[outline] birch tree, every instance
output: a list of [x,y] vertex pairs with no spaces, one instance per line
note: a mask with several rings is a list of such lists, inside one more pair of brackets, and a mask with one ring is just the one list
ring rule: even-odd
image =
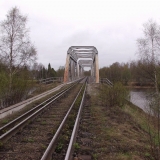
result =
[[143,31],[144,35],[144,37],[137,40],[138,49],[138,53],[140,57],[142,62],[148,63],[150,67],[148,71],[150,70],[150,76],[154,77],[153,78],[154,83],[157,94],[159,92],[158,85],[158,76],[157,67],[159,63],[160,49],[160,27],[157,23],[152,20],[149,20],[148,22],[143,25],[144,29]]
[[160,96],[158,82],[160,81],[159,78],[159,66],[158,66],[160,62],[159,58],[160,54],[160,27],[157,23],[152,20],[149,20],[148,22],[143,25],[144,29],[144,37],[137,40],[138,48],[138,53],[140,56],[142,62],[149,65],[146,66],[150,67],[145,71],[149,73],[153,80],[155,88],[155,94],[150,95],[150,99],[151,97],[148,113],[149,113],[147,118],[148,122],[148,131],[150,136],[150,140],[152,156],[157,160],[160,159]]
[[8,66],[9,74],[9,88],[10,92],[12,88],[12,83],[13,77],[18,71],[19,73],[20,68],[33,62],[36,60],[36,54],[37,54],[36,50],[34,46],[31,42],[29,36],[29,31],[27,27],[26,28],[27,20],[27,16],[22,15],[17,7],[13,7],[8,13],[5,20],[1,21],[0,26],[0,57],[3,62]]

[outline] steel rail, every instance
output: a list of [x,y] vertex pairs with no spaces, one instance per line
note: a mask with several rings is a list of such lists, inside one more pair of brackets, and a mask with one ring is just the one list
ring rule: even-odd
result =
[[4,131],[6,131],[9,127],[13,127],[13,126],[27,117],[31,114],[33,113],[45,104],[47,103],[57,96],[73,87],[73,86],[77,84],[75,82],[74,84],[70,86],[65,89],[64,89],[50,98],[46,100],[40,104],[36,106],[20,116],[8,123],[0,128],[0,135],[2,135]]
[[27,99],[23,101],[13,105],[9,107],[7,107],[1,110],[0,111],[0,119],[4,118],[6,116],[1,116],[3,114],[9,112],[13,112],[11,111],[21,106],[26,106],[26,105],[31,103],[44,97],[50,94],[55,91],[56,91],[60,88],[66,85],[64,84],[62,84],[52,89],[42,93],[31,98]]
[[[48,91],[42,93],[38,95],[23,101],[13,105],[9,107],[5,108],[2,110],[0,110],[0,119],[4,118],[6,116],[2,116],[3,113],[11,112],[13,111],[11,110],[13,110],[21,106],[21,105],[26,106],[26,105],[31,103],[48,95],[49,94],[50,94],[55,91],[64,86],[67,84],[71,84],[76,82],[77,81],[82,79],[83,78],[78,78],[80,79],[75,80],[65,84],[65,83],[62,84]],[[9,116],[10,113],[8,113]]]
[[43,107],[37,110],[32,114],[23,120],[12,128],[2,135],[0,137],[0,143],[4,144],[2,143],[4,143],[15,134],[25,126],[31,121],[39,115],[55,101],[61,97],[68,91],[77,84],[80,80],[77,80],[79,81],[70,87],[65,91],[60,94],[49,102],[43,106],[41,106]]
[[81,114],[82,113],[84,98],[85,100],[86,87],[86,85],[83,93],[83,96],[81,102],[77,116],[74,126],[70,140],[66,154],[65,159],[66,160],[70,160],[73,152],[74,147],[73,146],[73,145],[75,142],[79,126]]
[[55,148],[55,145],[60,134],[63,128],[63,126],[64,126],[71,111],[75,103],[81,92],[84,85],[85,85],[84,83],[77,95],[70,108],[66,114],[64,118],[56,132],[54,136],[50,142],[48,146],[41,159],[42,160],[50,160],[52,156],[52,153]]

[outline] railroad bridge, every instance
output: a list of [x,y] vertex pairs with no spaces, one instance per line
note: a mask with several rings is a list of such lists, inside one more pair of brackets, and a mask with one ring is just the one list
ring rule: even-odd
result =
[[98,52],[96,48],[97,47],[91,46],[72,46],[68,49],[67,54],[65,69],[64,76],[64,81],[65,83],[71,81],[72,81],[84,76],[84,69],[85,67],[89,67],[91,72],[91,78],[95,83],[99,83],[99,71],[98,56]]

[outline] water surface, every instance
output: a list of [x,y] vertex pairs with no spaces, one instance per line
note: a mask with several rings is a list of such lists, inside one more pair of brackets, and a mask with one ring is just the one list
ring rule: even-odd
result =
[[131,89],[130,92],[130,101],[134,104],[138,106],[138,107],[142,109],[146,112],[149,106],[149,102],[152,92],[153,94],[153,89]]

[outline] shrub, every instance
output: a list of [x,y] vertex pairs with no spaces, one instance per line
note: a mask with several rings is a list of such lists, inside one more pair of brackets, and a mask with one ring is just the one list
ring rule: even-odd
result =
[[101,85],[101,93],[100,93],[101,95],[100,96],[102,100],[102,104],[108,106],[116,106],[116,105],[121,107],[122,106],[125,104],[127,96],[128,96],[128,92],[124,86],[123,87],[122,83],[118,82],[114,84],[113,87],[110,87],[106,85]]

